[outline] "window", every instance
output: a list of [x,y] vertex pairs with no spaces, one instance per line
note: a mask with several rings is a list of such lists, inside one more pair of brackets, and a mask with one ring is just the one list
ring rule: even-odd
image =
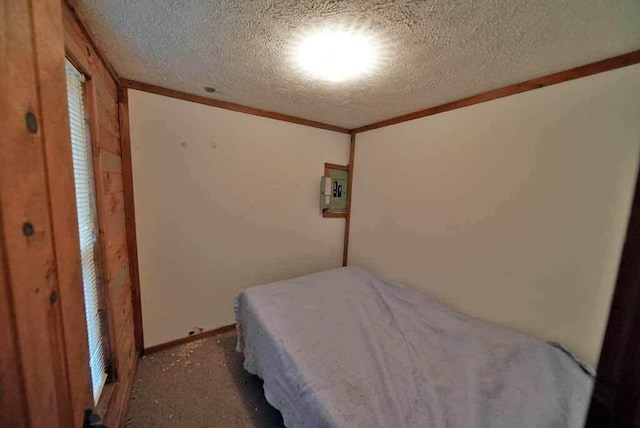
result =
[[93,396],[96,404],[107,378],[107,368],[105,340],[105,330],[100,303],[102,293],[100,289],[102,285],[98,274],[97,255],[99,248],[99,236],[97,228],[97,220],[92,155],[89,134],[89,126],[85,110],[85,76],[70,62],[66,60],[66,75],[70,129],[74,175],[82,270],[82,275],[89,348],[89,358]]

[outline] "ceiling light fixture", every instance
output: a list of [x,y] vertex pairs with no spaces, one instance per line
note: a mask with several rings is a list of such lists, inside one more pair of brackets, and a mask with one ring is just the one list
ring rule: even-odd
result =
[[369,72],[375,67],[377,58],[377,50],[371,38],[362,32],[338,27],[330,27],[302,36],[295,49],[295,58],[298,65],[306,72],[315,78],[331,82],[340,82],[350,80]]

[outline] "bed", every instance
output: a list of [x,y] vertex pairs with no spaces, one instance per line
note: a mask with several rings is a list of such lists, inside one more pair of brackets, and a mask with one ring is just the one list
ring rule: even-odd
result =
[[249,288],[237,296],[235,303],[238,332],[237,350],[244,353],[244,366],[247,371],[262,378],[266,400],[281,412],[286,427],[333,427],[534,428],[583,427],[594,378],[567,352],[534,338],[457,313],[423,294],[404,286],[387,281],[362,268],[347,267]]

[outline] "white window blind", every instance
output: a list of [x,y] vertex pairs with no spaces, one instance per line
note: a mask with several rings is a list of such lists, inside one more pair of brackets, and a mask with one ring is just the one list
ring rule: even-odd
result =
[[107,378],[106,367],[106,360],[102,319],[100,308],[100,284],[95,254],[99,244],[98,236],[92,156],[87,122],[84,103],[84,90],[85,76],[71,63],[66,60],[66,76],[71,139],[79,234],[85,307],[88,335],[90,367],[94,400],[96,404]]

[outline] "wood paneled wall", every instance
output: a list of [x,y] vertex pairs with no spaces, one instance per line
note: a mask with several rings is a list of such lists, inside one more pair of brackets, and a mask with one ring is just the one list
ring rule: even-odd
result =
[[117,76],[101,58],[87,31],[69,3],[58,0],[0,0],[0,58],[0,264],[0,426],[23,427],[83,427],[85,409],[93,407],[79,245],[64,66],[65,54],[86,76],[86,109],[89,117],[100,237],[100,276],[104,286],[104,304],[109,348],[110,378],[96,409],[107,427],[123,426],[137,359],[134,337],[131,281],[126,220]]
[[91,406],[91,394],[77,221],[75,214],[75,201],[64,67],[64,43],[60,0],[1,0],[0,6],[0,102],[0,241],[0,427],[42,426],[59,427],[82,426],[84,408]]
[[120,426],[123,422],[134,373],[137,356],[135,348],[130,267],[127,245],[127,234],[123,185],[123,168],[119,118],[118,87],[108,67],[101,59],[90,38],[71,5],[65,3],[63,20],[67,55],[90,78],[86,86],[89,102],[87,108],[89,112],[96,181],[97,206],[103,255],[102,260],[106,303],[110,327],[111,361],[116,380],[105,393],[97,412],[104,416],[108,426]]

